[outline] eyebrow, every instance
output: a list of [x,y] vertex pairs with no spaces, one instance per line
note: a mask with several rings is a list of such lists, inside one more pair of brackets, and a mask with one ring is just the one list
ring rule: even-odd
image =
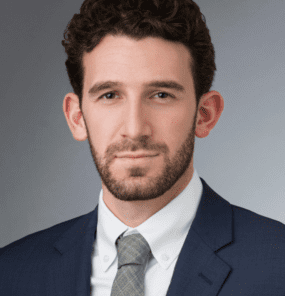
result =
[[[176,90],[176,91],[185,93],[186,91],[184,87],[180,84],[172,80],[163,81],[157,80],[156,80],[143,84],[143,87],[149,87],[166,88]],[[110,81],[104,81],[98,82],[93,85],[88,92],[88,94],[93,95],[97,95],[100,91],[112,88],[113,87],[124,86],[124,83],[116,81],[112,81],[108,80]]]

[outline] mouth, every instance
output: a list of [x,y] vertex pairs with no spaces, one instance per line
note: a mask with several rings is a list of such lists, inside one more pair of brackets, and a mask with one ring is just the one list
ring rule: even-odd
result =
[[153,157],[154,157],[158,155],[159,154],[152,154],[141,153],[137,154],[128,154],[120,155],[116,155],[115,158],[133,158],[131,159],[138,158]]
[[156,155],[145,155],[131,156],[127,156],[121,157],[115,156],[115,158],[129,160],[144,159],[148,159],[153,158],[157,156],[158,156],[158,154]]

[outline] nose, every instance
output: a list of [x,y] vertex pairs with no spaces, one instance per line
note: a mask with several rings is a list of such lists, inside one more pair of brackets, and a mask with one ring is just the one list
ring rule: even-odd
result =
[[131,139],[134,140],[138,139],[142,137],[150,137],[152,132],[151,121],[152,115],[150,111],[148,106],[143,103],[139,100],[128,100],[126,109],[123,113],[124,119],[123,117],[124,127],[122,131],[122,135]]

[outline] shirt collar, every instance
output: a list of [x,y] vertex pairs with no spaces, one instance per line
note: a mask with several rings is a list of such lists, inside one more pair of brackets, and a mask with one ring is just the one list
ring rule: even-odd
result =
[[124,232],[123,236],[136,233],[140,233],[147,241],[151,249],[152,254],[158,262],[162,268],[167,269],[180,253],[186,237],[196,214],[197,210],[202,194],[203,186],[195,167],[193,177],[185,188],[180,194],[164,207],[140,225],[135,228],[129,227],[122,222],[108,209],[103,200],[103,190],[101,189],[99,198],[98,211],[98,219],[96,241],[96,247],[104,272],[108,269],[116,258],[117,252],[115,243],[118,237]]

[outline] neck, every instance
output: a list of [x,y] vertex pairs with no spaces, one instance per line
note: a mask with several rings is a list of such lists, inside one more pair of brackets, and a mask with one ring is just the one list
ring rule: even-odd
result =
[[112,213],[122,222],[126,225],[133,228],[137,227],[163,208],[175,198],[184,190],[191,180],[193,176],[194,170],[193,168],[186,171],[184,175],[176,182],[174,186],[163,195],[151,200],[139,201],[123,201],[116,198],[108,191],[106,187],[102,183],[103,193],[103,199],[105,204]]

